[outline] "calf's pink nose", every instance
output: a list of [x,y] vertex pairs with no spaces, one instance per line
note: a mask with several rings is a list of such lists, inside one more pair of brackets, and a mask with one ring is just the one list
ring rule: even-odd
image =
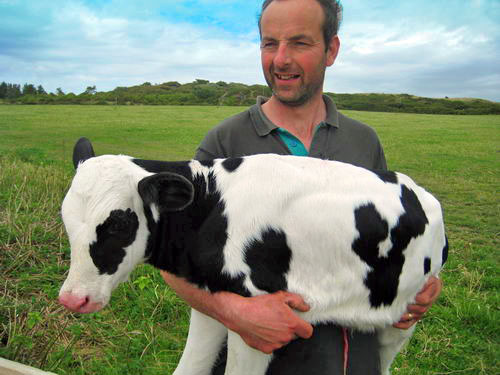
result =
[[69,310],[75,312],[81,312],[85,306],[89,303],[89,298],[85,296],[77,296],[70,293],[64,293],[59,296],[59,303],[61,304]]

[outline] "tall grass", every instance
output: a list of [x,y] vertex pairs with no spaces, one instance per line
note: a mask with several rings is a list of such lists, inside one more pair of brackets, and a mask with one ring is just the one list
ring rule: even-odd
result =
[[[14,107],[0,106],[0,296],[0,356],[61,374],[171,374],[180,356],[188,328],[188,308],[164,284],[156,271],[147,266],[141,266],[132,275],[130,283],[124,284],[113,294],[110,306],[98,314],[76,316],[57,305],[56,297],[69,265],[69,247],[59,215],[60,204],[72,176],[70,157],[71,144],[80,134],[93,138],[98,153],[120,152],[137,156],[162,159],[189,159],[202,135],[215,123],[240,109],[203,108],[201,115],[196,108],[128,107],[103,108],[99,107]],[[437,196],[443,204],[451,248],[449,261],[442,275],[446,286],[441,297],[419,326],[410,344],[395,362],[393,373],[399,375],[422,374],[446,374],[489,375],[499,373],[499,284],[498,249],[500,165],[499,160],[500,118],[493,116],[441,116],[348,112],[351,116],[374,125],[384,144],[389,165],[412,176]],[[65,118],[65,126],[57,125]]]

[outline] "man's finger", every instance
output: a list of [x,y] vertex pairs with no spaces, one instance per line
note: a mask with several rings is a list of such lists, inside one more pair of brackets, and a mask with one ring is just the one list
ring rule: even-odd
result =
[[394,324],[393,327],[404,330],[408,329],[413,326],[416,322],[416,321],[401,321],[399,322]]
[[404,314],[399,322],[393,324],[393,327],[401,329],[408,329],[418,322],[422,317],[422,315],[409,312]]
[[310,310],[310,306],[306,303],[305,302],[301,296],[297,294],[286,292],[284,292],[285,303],[292,308],[301,312],[306,312]]
[[301,321],[297,326],[295,330],[295,334],[299,337],[306,339],[307,339],[311,337],[313,333],[313,329],[312,325],[305,321],[301,320]]
[[425,306],[433,303],[435,299],[439,296],[442,288],[442,284],[441,280],[435,277],[431,277],[425,285],[423,290],[417,294],[416,299],[417,304]]
[[[298,311],[305,312],[309,311],[310,307],[303,299],[300,295],[288,292],[283,292],[284,301],[289,307]],[[297,324],[294,330],[294,334],[299,337],[306,339],[311,337],[313,332],[313,328],[311,324],[297,317]]]
[[420,318],[422,315],[426,314],[429,309],[430,305],[409,305],[407,308],[407,312],[412,314]]

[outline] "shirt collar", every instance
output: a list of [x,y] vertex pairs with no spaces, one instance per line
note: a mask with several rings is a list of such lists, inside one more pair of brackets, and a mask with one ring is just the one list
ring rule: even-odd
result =
[[[264,113],[261,107],[268,99],[268,98],[262,96],[258,96],[256,101],[256,105],[253,106],[250,111],[254,126],[258,135],[261,136],[265,136],[269,134],[274,130],[278,128],[274,123],[270,121]],[[325,103],[326,107],[327,114],[326,119],[321,123],[338,128],[339,126],[338,115],[339,115],[335,104],[331,98],[327,95],[323,95],[323,99]]]
[[339,128],[339,114],[335,104],[331,98],[327,95],[323,95],[323,99],[325,103],[326,107],[327,114],[326,118],[324,122],[328,125],[338,128]]

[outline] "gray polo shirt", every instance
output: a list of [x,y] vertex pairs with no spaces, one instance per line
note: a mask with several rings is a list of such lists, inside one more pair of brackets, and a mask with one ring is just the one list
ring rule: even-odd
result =
[[[195,159],[202,160],[230,157],[237,157],[263,153],[292,154],[279,135],[278,127],[268,119],[260,106],[268,100],[263,97],[257,97],[257,103],[248,109],[225,120],[208,132],[196,152]],[[367,168],[376,169],[386,169],[386,163],[382,147],[374,130],[361,122],[351,119],[338,112],[334,103],[328,96],[324,95],[327,113],[326,119],[318,125],[309,150],[309,156],[324,159],[341,161]]]

